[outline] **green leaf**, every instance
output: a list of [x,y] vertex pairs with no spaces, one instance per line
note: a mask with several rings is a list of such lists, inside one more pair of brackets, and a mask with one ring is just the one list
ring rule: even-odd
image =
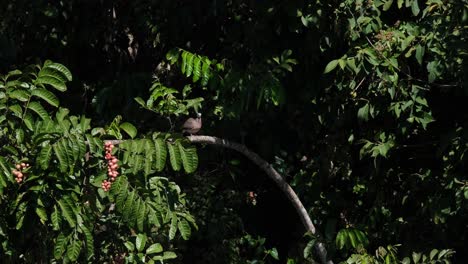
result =
[[66,172],[68,168],[69,164],[69,162],[67,152],[67,143],[66,145],[64,138],[53,145],[53,147],[54,153],[57,158],[59,162],[59,168],[61,172]]
[[414,263],[418,263],[421,258],[421,253],[419,253],[413,252],[412,254],[412,258]]
[[144,231],[144,222],[146,217],[146,206],[144,202],[141,202],[141,204],[138,209],[137,220],[137,227],[139,231]]
[[141,106],[145,108],[147,107],[145,102],[142,98],[138,97],[134,98],[134,100]]
[[136,191],[130,191],[127,196],[124,207],[122,212],[123,214],[123,220],[127,222],[128,222],[131,216],[133,210],[133,206],[135,206],[135,195]]
[[174,171],[179,171],[181,168],[181,163],[182,163],[180,151],[178,146],[174,145],[178,143],[167,142],[167,147],[168,149],[170,162]]
[[56,117],[57,121],[62,122],[67,115],[68,115],[70,111],[66,108],[64,108],[60,107],[56,113]]
[[417,16],[419,14],[420,10],[418,3],[418,0],[413,0],[411,6],[411,10],[414,16]]
[[185,219],[181,219],[178,223],[178,228],[181,235],[184,240],[188,240],[191,234],[191,229],[189,224]]
[[129,241],[126,241],[124,244],[125,247],[130,251],[134,251],[135,247],[133,243]]
[[422,65],[423,61],[424,51],[425,53],[425,48],[419,44],[416,47],[416,51],[415,56],[419,65]]
[[172,64],[176,63],[179,57],[179,49],[171,49],[166,55],[166,59]]
[[333,60],[329,62],[325,68],[324,73],[325,74],[330,72],[335,69],[338,64],[339,60]]
[[194,59],[193,74],[192,82],[196,82],[200,79],[201,75],[201,65],[202,59],[198,56],[197,55]]
[[67,90],[67,88],[64,82],[62,82],[59,78],[52,76],[42,76],[37,79],[36,80],[36,84],[45,84],[49,85],[58,90],[63,92]]
[[400,10],[403,4],[404,0],[397,0],[397,5]]
[[345,229],[343,229],[339,231],[336,237],[335,243],[336,241],[336,247],[339,249],[343,249],[345,247],[346,243],[346,234]]
[[44,171],[46,169],[49,167],[50,158],[51,160],[52,149],[51,145],[46,145],[46,146],[42,148],[38,155],[36,159],[36,161]]
[[210,61],[206,58],[205,57],[202,61],[202,65],[201,74],[202,75],[201,84],[202,86],[206,86],[207,85],[210,78],[210,67],[211,61]]
[[54,205],[54,210],[51,215],[51,220],[53,228],[53,230],[57,231],[60,230],[61,222],[62,219],[59,211],[58,210],[56,205]]
[[185,148],[179,140],[176,144],[179,150],[181,161],[182,159],[182,164],[186,173],[192,173],[197,169],[198,165],[198,157],[197,152],[195,147],[191,145],[186,146]]
[[279,260],[279,257],[278,252],[276,248],[272,248],[269,252],[269,255],[276,260]]
[[163,251],[163,248],[160,243],[156,243],[154,244],[153,244],[149,247],[148,248],[147,247],[146,254],[152,254],[159,253]]
[[177,258],[177,257],[176,253],[175,253],[171,251],[166,251],[165,253],[164,251],[163,258],[164,259],[173,259]]
[[16,89],[9,93],[10,98],[17,99],[17,100],[25,102],[29,100],[30,96],[31,95],[27,92],[23,90],[17,89]]
[[369,104],[367,104],[365,105],[359,109],[357,114],[358,118],[359,119],[364,121],[368,121],[369,119]]
[[68,243],[68,237],[67,237],[62,233],[60,233],[57,238],[55,242],[54,251],[54,257],[57,259],[61,259],[64,252]]
[[187,56],[188,53],[185,51],[183,51],[181,55],[182,60],[181,63],[181,70],[182,74],[185,74],[186,70],[186,66]]
[[188,53],[186,56],[187,61],[186,62],[186,71],[185,73],[186,77],[190,77],[192,73],[193,69],[193,61],[196,56],[197,55],[191,54],[193,53]]
[[76,220],[75,215],[72,209],[68,206],[67,202],[63,199],[62,199],[58,201],[59,207],[61,208],[61,212],[65,219],[69,224],[72,228],[76,226]]
[[36,214],[39,216],[40,220],[44,225],[47,220],[48,220],[47,213],[44,207],[38,206],[37,206],[35,210]]
[[82,244],[83,243],[79,240],[73,240],[70,247],[68,247],[67,254],[68,258],[73,262],[77,261],[79,255],[81,250]]
[[34,128],[34,118],[32,114],[28,112],[24,115],[23,120],[23,121],[27,128],[31,131],[35,130],[34,129],[33,126]]
[[169,232],[169,240],[170,240],[174,239],[177,231],[177,216],[175,214],[172,216]]
[[34,101],[29,103],[28,108],[35,112],[37,114],[38,114],[41,119],[46,120],[50,119],[50,118],[47,112],[39,102],[36,102]]
[[8,109],[13,112],[13,114],[20,118],[22,117],[22,115],[23,111],[21,106],[16,104],[14,105],[10,105]]
[[[309,241],[304,249],[303,254],[304,258],[306,259],[310,256],[312,255],[314,244],[315,246],[316,240],[317,239],[313,239]],[[343,247],[337,247],[341,249]],[[337,236],[337,240],[338,242],[338,238]],[[338,243],[337,244],[338,246]]]
[[36,96],[42,99],[51,105],[55,107],[58,107],[59,105],[59,101],[57,97],[51,92],[46,89],[42,88],[38,88],[33,90],[32,90],[31,94],[34,96]]
[[144,234],[138,234],[136,240],[136,248],[138,252],[142,252],[145,247],[147,239],[147,236]]
[[392,5],[393,1],[394,0],[388,0],[384,3],[383,7],[383,11],[385,11],[389,10]]
[[124,131],[133,139],[137,135],[137,131],[136,127],[132,124],[127,122],[123,122],[125,123],[120,124],[120,128]]
[[[44,70],[53,69],[60,73],[65,79],[61,79],[65,82],[66,81],[72,81],[72,75],[69,69],[63,65],[58,63],[55,63],[49,60],[46,60],[43,67],[40,71]],[[53,74],[51,75],[59,77],[59,75],[55,74]],[[40,72],[39,75],[40,77]]]
[[84,236],[85,236],[85,240],[84,240],[86,248],[86,253],[88,257],[87,259],[90,260],[91,258],[94,254],[94,239],[92,233],[86,226],[82,225],[80,227],[83,232]]

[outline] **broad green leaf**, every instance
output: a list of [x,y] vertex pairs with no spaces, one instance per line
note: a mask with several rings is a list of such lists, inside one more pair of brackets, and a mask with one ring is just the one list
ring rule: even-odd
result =
[[47,213],[44,207],[40,206],[37,206],[35,210],[36,214],[39,216],[40,220],[44,225],[48,219],[47,214]]
[[66,108],[64,108],[60,107],[56,113],[56,117],[57,121],[62,122],[67,115],[68,115],[70,111]]
[[146,206],[144,202],[142,201],[138,209],[137,220],[137,226],[138,230],[143,232],[144,230],[144,224],[146,217],[147,219],[146,210]]
[[39,84],[45,84],[49,85],[58,90],[62,92],[66,91],[67,89],[67,88],[64,82],[63,82],[58,78],[53,76],[47,75],[46,76],[42,76],[37,79],[36,78],[36,83]]
[[173,259],[177,258],[177,257],[176,253],[175,253],[171,251],[167,251],[163,253],[163,259]]
[[176,63],[179,57],[179,49],[171,49],[166,55],[166,59],[172,64]]
[[356,248],[359,244],[356,238],[355,234],[352,229],[347,229],[346,232],[348,239],[350,243],[353,248]]
[[170,162],[172,167],[174,171],[179,171],[181,168],[181,162],[182,164],[181,156],[179,148],[176,144],[179,144],[177,143],[167,142],[167,147],[168,149]]
[[186,56],[187,61],[186,62],[186,71],[185,73],[186,77],[190,77],[192,73],[193,69],[193,63],[194,57],[196,57],[197,56],[191,53],[188,53]]
[[177,231],[177,224],[178,220],[176,215],[175,214],[172,216],[169,232],[169,240],[170,240],[174,239]]
[[163,248],[160,243],[156,243],[154,244],[153,244],[149,247],[148,248],[147,247],[146,254],[152,254],[159,253],[163,251]]
[[403,4],[404,0],[397,0],[397,5],[400,10]]
[[53,230],[57,231],[60,230],[61,222],[62,219],[60,214],[59,210],[58,210],[56,205],[53,206],[54,210],[51,215],[51,220],[53,228]]
[[412,254],[412,258],[414,263],[418,263],[421,258],[421,253],[419,253],[413,252]]
[[[55,63],[51,61],[47,60],[48,61],[45,61],[43,68],[42,67],[41,71],[47,69],[53,69],[60,73],[61,75],[65,77],[64,82],[67,81],[72,81],[72,75],[69,69],[63,65],[58,63]],[[54,74],[52,75],[56,76],[56,74]]]
[[51,105],[55,107],[58,107],[59,105],[59,101],[57,97],[51,92],[46,89],[42,88],[38,88],[33,90],[32,90],[31,94],[34,96],[36,96],[42,99]]
[[[314,245],[315,247],[316,240],[317,239],[313,239],[309,241],[304,249],[303,254],[304,258],[307,259],[310,255],[311,257],[313,250]],[[342,247],[341,243],[340,241],[340,246],[338,246],[338,236],[337,239],[337,246],[340,250]]]
[[132,214],[133,206],[135,206],[135,192],[137,191],[130,191],[127,196],[124,207],[122,212],[123,216],[123,220],[127,222]]
[[422,65],[423,61],[424,51],[425,53],[425,48],[419,44],[416,47],[416,51],[415,56],[419,65]]
[[182,162],[182,164],[186,173],[192,173],[197,169],[198,163],[198,157],[197,152],[195,147],[191,145],[187,145],[185,148],[179,140],[176,144],[177,144]]
[[62,233],[60,233],[56,239],[54,249],[54,257],[57,259],[61,259],[64,252],[65,252],[67,244],[68,244],[68,237],[67,237]]
[[383,7],[383,11],[385,11],[389,10],[392,5],[393,1],[394,0],[388,0],[384,3]]
[[137,131],[136,127],[132,124],[127,122],[123,122],[125,123],[120,124],[120,128],[126,132],[132,139],[137,135]]
[[70,260],[70,261],[75,262],[78,258],[80,254],[82,245],[82,242],[79,240],[73,240],[67,251],[67,255]]
[[345,247],[346,243],[346,236],[345,229],[343,229],[339,231],[336,237],[336,247],[339,249],[343,249]]
[[417,16],[419,14],[420,10],[418,3],[418,0],[413,0],[411,6],[411,10],[414,16]]
[[29,100],[30,96],[30,94],[24,90],[16,89],[9,93],[10,98],[16,99],[20,101],[25,102]]
[[52,149],[51,145],[46,145],[46,146],[42,148],[38,155],[36,159],[37,162],[43,170],[47,169],[49,166],[50,158],[51,160]]
[[278,252],[276,248],[272,248],[269,252],[269,254],[273,259],[278,260],[279,260],[279,257]]
[[134,251],[135,247],[133,243],[129,241],[126,241],[124,244],[125,247],[130,251]]
[[145,108],[147,107],[147,106],[145,102],[142,98],[138,97],[134,98],[134,100],[140,105]]
[[67,202],[63,199],[62,199],[58,201],[59,206],[61,210],[61,214],[65,217],[65,219],[69,224],[72,228],[76,226],[76,218],[74,213],[72,209],[68,206]]
[[14,105],[10,105],[8,109],[13,112],[13,114],[20,118],[22,117],[23,110],[21,106],[16,104]]
[[197,82],[200,79],[201,75],[201,64],[202,60],[199,56],[195,56],[194,60],[193,71],[193,76],[192,80],[193,82]]
[[183,51],[181,55],[182,60],[181,61],[181,70],[182,74],[185,74],[186,70],[186,64],[187,66],[186,60],[187,62],[187,57],[188,53],[185,51]]
[[145,247],[147,239],[147,236],[144,234],[138,234],[136,238],[136,243],[135,243],[137,251],[140,252],[142,252]]
[[12,168],[11,164],[9,162],[8,163],[4,157],[0,156],[0,170],[1,168],[0,174],[2,174],[4,175],[4,179],[6,179],[11,182],[13,182],[13,177],[11,172]]
[[335,69],[338,64],[339,60],[333,60],[329,62],[325,68],[324,73],[325,74],[330,72]]
[[201,85],[204,86],[206,86],[207,85],[210,78],[210,66],[211,62],[207,59],[205,57],[202,61],[201,75],[202,75],[201,81]]
[[184,219],[180,219],[178,223],[178,228],[181,235],[184,240],[188,240],[191,234],[191,229],[189,223]]
[[369,104],[367,104],[365,105],[359,109],[357,114],[358,118],[359,119],[364,121],[368,121],[369,119]]
[[41,119],[46,120],[50,119],[50,118],[47,112],[39,102],[36,102],[34,101],[29,103],[28,108],[35,112],[37,114],[38,114]]
[[84,242],[86,247],[86,253],[88,257],[87,256],[88,261],[94,254],[94,240],[92,232],[84,225],[81,225],[80,227],[84,234],[85,238]]
[[59,168],[61,172],[66,172],[68,168],[69,164],[69,162],[66,147],[67,143],[66,145],[64,138],[53,145],[53,147],[54,153],[57,158],[59,162]]
[[28,112],[26,112],[26,113],[23,117],[23,121],[27,128],[31,131],[35,130],[34,129],[34,118],[32,114]]

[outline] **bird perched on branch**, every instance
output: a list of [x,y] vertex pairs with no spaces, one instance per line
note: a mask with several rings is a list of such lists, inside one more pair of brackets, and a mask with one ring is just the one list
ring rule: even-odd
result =
[[195,134],[200,130],[202,126],[201,113],[197,113],[197,117],[196,119],[192,118],[187,119],[183,125],[182,127],[183,131],[184,134],[188,134],[191,135]]

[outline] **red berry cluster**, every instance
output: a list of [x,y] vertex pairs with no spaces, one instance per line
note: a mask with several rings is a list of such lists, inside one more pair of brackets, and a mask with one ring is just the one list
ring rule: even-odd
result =
[[12,170],[13,175],[15,175],[15,179],[17,183],[21,183],[23,180],[25,176],[25,173],[24,175],[23,170],[29,168],[30,166],[29,164],[23,163],[19,163],[21,164],[16,164],[15,169]]
[[114,147],[114,145],[110,142],[106,142],[105,145],[105,149],[106,153],[105,154],[105,158],[107,162],[107,169],[108,179],[104,180],[101,185],[104,191],[109,191],[110,187],[111,189],[112,182],[114,182],[119,173],[117,170],[118,168],[118,159],[114,156],[112,155],[112,151]]

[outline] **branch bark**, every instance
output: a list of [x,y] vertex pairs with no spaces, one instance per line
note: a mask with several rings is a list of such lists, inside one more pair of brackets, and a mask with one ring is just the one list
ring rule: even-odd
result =
[[[202,143],[219,146],[235,150],[241,153],[257,165],[271,178],[292,203],[300,217],[302,223],[307,231],[311,232],[313,235],[317,235],[317,231],[309,215],[296,193],[278,172],[267,162],[258,155],[250,150],[244,145],[238,143],[227,141],[227,140],[211,136],[196,135],[192,135],[187,137],[192,143]],[[333,261],[327,259],[327,252],[323,242],[317,242],[315,245],[316,252],[323,264],[333,264]]]

